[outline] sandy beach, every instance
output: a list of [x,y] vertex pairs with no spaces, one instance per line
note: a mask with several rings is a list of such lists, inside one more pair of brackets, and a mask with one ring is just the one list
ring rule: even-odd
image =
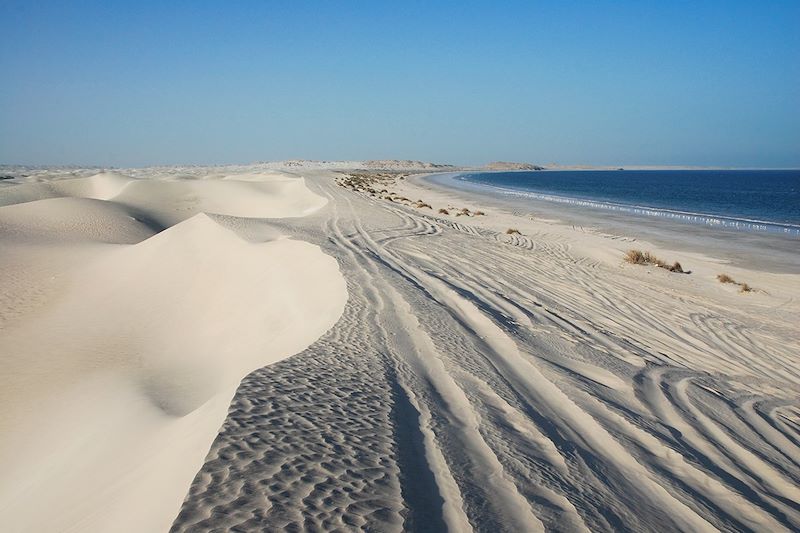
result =
[[[131,170],[5,168],[0,186],[0,470],[0,516],[4,531],[623,531],[791,531],[800,529],[800,289],[800,250],[789,248],[762,266],[751,236],[716,238],[690,228],[664,231],[584,213],[579,224],[556,208],[526,209],[432,182],[429,174],[442,169],[411,162],[287,162],[225,167],[162,167]],[[687,274],[623,261],[630,248],[681,264]],[[717,281],[721,273],[754,289]]]

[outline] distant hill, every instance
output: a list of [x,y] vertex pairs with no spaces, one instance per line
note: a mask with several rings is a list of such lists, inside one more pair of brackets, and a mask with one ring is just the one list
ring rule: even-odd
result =
[[507,162],[499,161],[495,161],[497,162],[492,162],[484,166],[485,169],[490,170],[544,170],[544,167],[528,163]]

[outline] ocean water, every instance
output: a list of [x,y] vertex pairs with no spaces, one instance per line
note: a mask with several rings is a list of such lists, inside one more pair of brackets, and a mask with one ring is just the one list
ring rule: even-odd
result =
[[528,198],[578,206],[612,210],[639,216],[660,217],[692,224],[702,224],[746,231],[779,233],[800,238],[800,170],[620,170],[616,171],[549,171],[466,173],[456,175],[452,178],[464,184],[468,183],[507,196],[521,199]]

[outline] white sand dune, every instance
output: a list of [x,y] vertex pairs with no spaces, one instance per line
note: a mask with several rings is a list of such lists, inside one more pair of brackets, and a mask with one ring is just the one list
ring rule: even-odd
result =
[[312,193],[305,185],[303,179],[273,172],[269,174],[249,173],[242,176],[225,176],[220,179],[209,180],[187,179],[136,179],[115,173],[102,173],[89,177],[46,182],[28,183],[12,188],[4,188],[0,200],[0,206],[40,200],[46,198],[75,197],[111,201],[126,207],[148,213],[166,227],[199,213],[213,213],[252,218],[280,218],[304,216],[317,210],[327,203],[325,199]]
[[[732,263],[684,250],[678,233],[672,247],[660,249],[637,236],[562,224],[552,217],[499,206],[410,177],[381,184],[397,193],[392,201],[336,185],[344,170],[374,167],[407,172],[418,162],[329,163],[293,161],[240,167],[153,169],[49,181],[39,172],[30,183],[0,189],[0,267],[4,272],[0,335],[2,424],[0,515],[13,531],[231,531],[329,530],[416,531],[794,531],[800,529],[800,276],[749,268],[758,257]],[[630,247],[648,249],[693,271],[691,276],[623,263],[622,254]],[[721,270],[759,289],[745,295],[715,279]],[[439,207],[482,209],[489,215],[477,217],[437,214]],[[434,208],[416,208],[401,198],[422,199]]]
[[[114,188],[106,177],[66,181],[48,190],[114,198],[112,202],[73,197],[36,200],[0,208],[4,245],[4,268],[24,270],[41,260],[64,261],[60,268],[51,269],[59,287],[25,313],[8,313],[0,340],[2,367],[0,391],[2,439],[0,443],[0,514],[6,531],[154,531],[167,530],[224,417],[240,379],[249,372],[304,349],[337,320],[347,295],[336,261],[311,244],[283,238],[260,242],[246,241],[205,214],[190,215],[207,207],[226,215],[301,215],[326,201],[285,183],[225,182],[221,189],[208,184],[125,181],[124,186]],[[141,211],[161,220],[183,218],[173,207],[190,197],[195,201],[185,212],[189,218],[154,235],[154,229],[130,216]],[[46,279],[12,278],[4,287],[10,302],[33,300],[23,289]],[[147,194],[157,195],[156,206],[146,205]]]
[[57,197],[10,205],[0,208],[0,229],[5,242],[13,241],[40,244],[46,242],[57,245],[69,242],[94,242],[112,244],[135,244],[151,236],[160,229],[136,218],[135,211],[118,203],[88,198]]

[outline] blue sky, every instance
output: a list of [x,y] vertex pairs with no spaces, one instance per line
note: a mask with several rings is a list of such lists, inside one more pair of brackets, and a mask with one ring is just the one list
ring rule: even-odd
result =
[[800,165],[800,1],[651,2],[391,2],[195,1],[16,2],[0,0],[0,19],[5,21],[0,52],[0,163],[49,164],[87,164],[129,166],[184,163],[213,164],[294,158],[329,159],[407,158],[471,165],[496,160],[599,164],[673,164],[775,167]]

